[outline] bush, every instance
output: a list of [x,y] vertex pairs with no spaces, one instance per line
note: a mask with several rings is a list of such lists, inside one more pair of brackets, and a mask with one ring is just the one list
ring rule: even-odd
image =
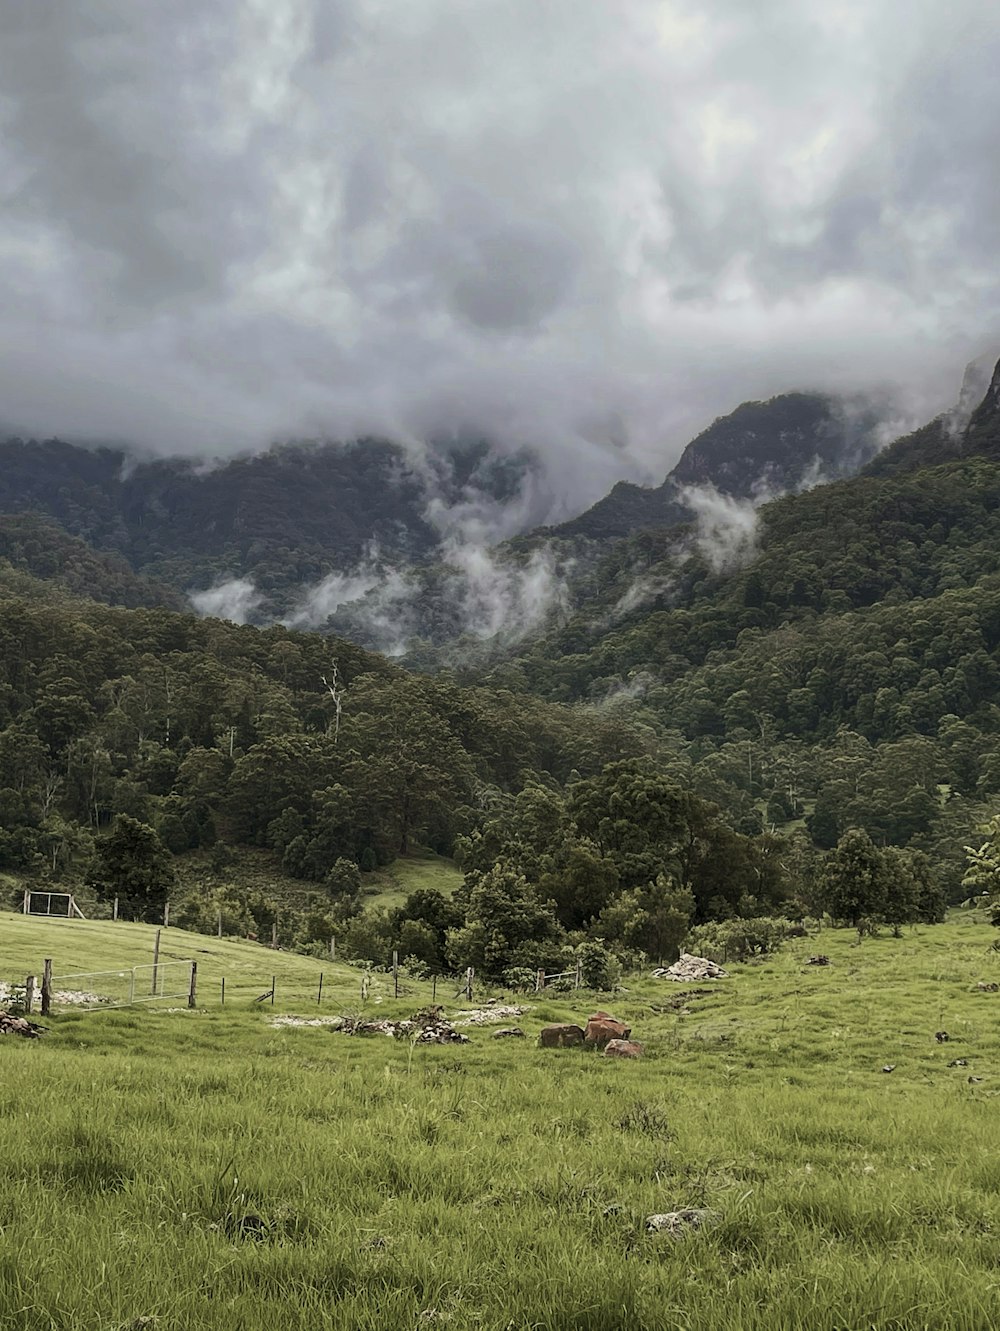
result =
[[736,917],[729,920],[704,924],[690,931],[685,941],[686,950],[696,955],[704,956],[717,962],[733,961],[742,962],[754,957],[775,952],[787,938],[792,925],[787,919],[776,917],[743,918]]
[[612,991],[621,980],[621,966],[616,956],[600,942],[588,942],[581,945],[577,954],[580,962],[582,983],[584,987],[595,990]]

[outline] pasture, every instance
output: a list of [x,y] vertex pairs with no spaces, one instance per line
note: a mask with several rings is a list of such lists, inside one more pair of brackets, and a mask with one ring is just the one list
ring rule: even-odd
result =
[[[360,972],[243,943],[166,930],[162,956],[199,959],[199,1007],[56,1012],[43,1039],[0,1038],[0,1326],[5,1331],[308,1331],[367,1328],[593,1331],[850,1331],[948,1327],[976,1331],[1000,1321],[1000,994],[977,988],[1000,977],[989,927],[967,919],[855,945],[847,930],[794,941],[777,957],[732,969],[729,979],[685,987],[637,976],[614,998],[585,993],[523,997],[525,1039],[493,1040],[490,1028],[467,1028],[471,1043],[444,1047],[272,1023],[277,1015],[406,1015],[430,1000],[430,984],[407,979],[398,1002],[384,976],[361,999]],[[40,921],[0,913],[0,980],[19,980],[52,955],[56,974],[138,965],[150,955],[153,930],[141,925]],[[536,1034],[546,1022],[582,1018],[599,1005],[629,1021],[647,1053],[641,1062],[612,1061],[578,1049],[540,1050]],[[710,1207],[717,1223],[679,1238],[645,1232],[647,1216],[686,1207]],[[278,977],[275,1007],[251,1000],[272,973]],[[439,983],[449,1017],[466,1005]],[[221,975],[234,977],[225,1008],[218,1002]],[[803,964],[817,950],[830,955],[828,968]],[[325,971],[322,1005],[314,986]]]

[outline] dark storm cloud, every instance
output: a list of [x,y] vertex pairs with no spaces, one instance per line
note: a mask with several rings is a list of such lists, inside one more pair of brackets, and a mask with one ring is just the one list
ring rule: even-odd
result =
[[177,0],[169,5],[0,1],[0,418],[25,431],[128,440],[158,451],[220,453],[294,434],[386,433],[416,442],[434,432],[483,431],[509,446],[540,445],[553,464],[534,481],[533,516],[595,497],[620,474],[661,474],[691,433],[741,400],[800,386],[862,391],[893,385],[915,418],[952,401],[963,362],[998,343],[1000,13],[980,1],[759,0],[623,0],[613,5],[511,0]]

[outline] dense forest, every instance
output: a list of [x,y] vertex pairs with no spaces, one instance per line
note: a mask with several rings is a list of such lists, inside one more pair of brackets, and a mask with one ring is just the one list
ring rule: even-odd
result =
[[[13,884],[70,884],[96,902],[157,919],[168,899],[177,923],[261,933],[281,914],[285,942],[311,948],[336,932],[345,955],[383,965],[393,949],[427,970],[476,969],[511,982],[538,966],[562,967],[574,958],[605,979],[625,960],[670,957],[685,938],[755,949],[807,916],[828,915],[860,929],[937,918],[970,881],[966,847],[993,816],[1000,788],[1000,419],[993,389],[943,462],[927,465],[928,429],[900,442],[858,475],[768,504],[734,534],[682,524],[608,542],[578,573],[575,609],[563,625],[497,664],[407,671],[346,641],[277,628],[255,629],[178,613],[172,590],[38,516],[25,512],[0,521],[0,869]],[[392,909],[365,908],[366,877],[424,847],[455,860],[465,877],[455,896],[420,889]],[[259,872],[244,880],[239,855],[253,855]]]

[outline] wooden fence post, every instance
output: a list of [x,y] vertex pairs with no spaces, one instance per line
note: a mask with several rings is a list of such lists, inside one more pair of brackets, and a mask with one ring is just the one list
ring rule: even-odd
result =
[[330,957],[332,961],[336,961],[336,937],[332,935],[330,938]]
[[437,976],[435,973],[432,978],[432,1003],[436,1003],[436,994]]
[[194,1009],[196,1005],[197,973],[197,961],[191,961],[191,968],[188,1001],[188,1009]]
[[151,994],[155,996],[157,989],[160,943],[161,929],[158,928],[155,935],[153,957]]
[[170,907],[169,901],[166,901],[164,908],[163,928],[169,927]]
[[473,996],[473,982],[475,973],[474,968],[470,966],[467,970],[466,975],[466,996],[469,1001],[471,1001]]
[[536,974],[536,979],[535,992],[541,992],[545,987],[545,974],[544,969],[539,969]]
[[318,1007],[321,1003],[323,986],[324,975],[323,972],[320,972],[319,979],[317,1001]]
[[223,914],[221,908],[218,912],[217,929],[217,936],[222,939],[223,933]]
[[42,987],[41,992],[41,1013],[43,1017],[49,1016],[52,993],[52,963],[51,959],[44,959]]
[[395,949],[392,954],[392,966],[394,985],[394,997],[398,997],[399,992],[398,979],[398,953]]
[[577,959],[574,986],[575,990],[582,987],[582,964],[580,959]]
[[27,1015],[31,1014],[33,1006],[35,983],[35,976],[30,974],[26,977],[25,988],[25,1010]]
[[117,921],[119,912],[119,897],[115,895],[113,903],[113,921]]
[[271,948],[276,950],[278,946],[278,930],[277,921],[275,920],[272,924]]
[[224,1008],[225,1000],[225,979],[224,975],[221,979],[221,1004]]
[[276,977],[272,974],[271,1000],[271,1006],[274,1006],[275,997]]
[[25,889],[23,893],[22,909],[22,913],[27,916],[30,912],[29,908],[30,900],[30,890]]

